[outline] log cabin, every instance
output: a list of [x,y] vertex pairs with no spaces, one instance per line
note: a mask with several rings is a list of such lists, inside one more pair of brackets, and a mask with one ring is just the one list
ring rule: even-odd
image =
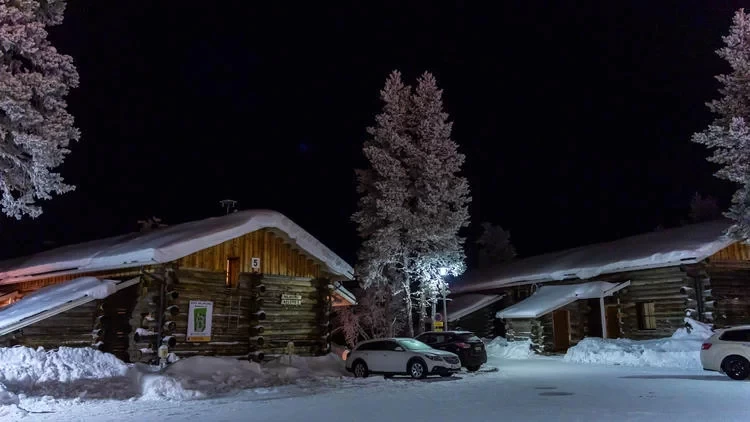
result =
[[354,297],[340,282],[353,279],[353,268],[310,234],[282,214],[269,210],[245,210],[217,217],[52,249],[35,255],[0,262],[0,346],[19,345],[50,348],[62,346],[92,347],[114,354],[126,362],[154,362],[161,345],[177,356],[206,355],[237,356],[259,360],[291,351],[299,355],[319,355],[330,351],[331,313],[334,307],[354,304]]
[[750,323],[750,246],[724,236],[731,222],[723,219],[674,228],[522,259],[468,275],[451,287],[452,302],[448,305],[448,320],[451,326],[471,330],[486,336],[502,335],[509,339],[531,339],[541,345],[543,353],[562,353],[585,337],[650,339],[670,336],[676,329],[684,326],[686,317],[720,327]]

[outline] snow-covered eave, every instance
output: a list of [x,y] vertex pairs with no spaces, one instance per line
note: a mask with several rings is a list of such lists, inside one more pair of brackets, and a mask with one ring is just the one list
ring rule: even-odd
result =
[[356,297],[347,289],[339,282],[334,283],[335,292],[343,299],[351,305],[357,305]]
[[453,322],[463,317],[481,309],[494,303],[495,303],[507,295],[505,294],[499,294],[495,295],[489,295],[473,304],[462,309],[457,311],[449,312],[448,317],[448,322]]
[[[532,276],[519,276],[506,278],[502,278],[474,284],[468,284],[464,286],[456,286],[452,288],[453,292],[457,294],[462,293],[479,292],[492,289],[555,281],[560,281],[576,279],[587,280],[601,275],[614,274],[622,272],[664,268],[687,264],[692,264],[700,262],[732,243],[729,244],[710,253],[703,254],[696,257],[664,262],[660,263],[635,265],[625,265],[611,264],[607,266],[597,267],[588,267],[584,268],[567,270],[562,273],[550,273]],[[585,278],[579,277],[579,274],[587,274]]]
[[[98,299],[93,296],[85,295],[77,299],[72,300],[49,309],[40,310],[40,312],[4,327],[0,328],[0,336],[8,334],[35,323],[46,319],[95,300]],[[141,277],[134,278],[120,282],[114,286],[116,292],[139,283]],[[102,280],[109,281],[115,282],[112,280]]]

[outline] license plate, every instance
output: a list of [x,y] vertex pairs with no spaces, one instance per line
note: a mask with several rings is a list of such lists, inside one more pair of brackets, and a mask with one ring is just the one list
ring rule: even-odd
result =
[[477,351],[481,351],[481,346],[476,346],[475,349]]

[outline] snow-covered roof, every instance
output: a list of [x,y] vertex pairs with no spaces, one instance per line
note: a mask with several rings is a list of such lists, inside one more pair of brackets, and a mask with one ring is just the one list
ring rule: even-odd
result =
[[42,288],[26,296],[22,299],[5,307],[0,308],[0,336],[21,328],[32,323],[58,313],[96,299],[103,299],[123,288],[134,284],[138,279],[125,281],[103,280],[93,277],[81,277]]
[[580,278],[589,279],[604,274],[643,269],[667,267],[681,264],[701,261],[735,242],[724,234],[731,223],[726,220],[717,220],[633,236],[609,242],[601,243],[522,259],[491,269],[468,274],[450,287],[453,294],[488,290],[515,283],[527,283]]
[[135,233],[57,248],[30,256],[0,262],[0,284],[8,284],[35,278],[47,277],[61,273],[78,273],[149,265],[174,261],[198,251],[263,228],[277,229],[287,240],[324,264],[326,272],[353,279],[353,268],[310,234],[279,212],[268,210],[245,210],[223,216],[180,224],[144,233]]
[[492,294],[471,293],[452,298],[447,304],[448,322],[452,322],[494,303],[501,299],[506,295],[502,294]]
[[546,285],[540,286],[536,292],[529,297],[511,306],[497,312],[495,317],[508,319],[521,318],[537,318],[580,299],[588,299],[597,298],[610,295],[616,290],[624,286],[625,282],[620,284],[599,281],[576,284],[564,285]]

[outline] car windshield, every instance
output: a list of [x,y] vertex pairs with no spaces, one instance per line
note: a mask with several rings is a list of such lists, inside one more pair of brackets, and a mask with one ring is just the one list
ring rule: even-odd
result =
[[405,349],[414,351],[419,350],[432,349],[430,346],[418,340],[414,339],[403,339],[398,341]]

